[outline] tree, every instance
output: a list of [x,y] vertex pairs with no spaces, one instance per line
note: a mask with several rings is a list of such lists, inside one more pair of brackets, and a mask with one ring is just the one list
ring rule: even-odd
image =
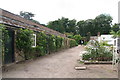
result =
[[76,31],[76,20],[75,19],[71,20],[70,20],[67,18],[62,17],[62,18],[54,21],[50,21],[47,26],[47,27],[60,32],[63,33],[67,32],[70,33],[74,33],[75,35]]
[[95,20],[95,25],[96,29],[95,27],[96,31],[95,30],[96,33],[100,32],[102,34],[109,34],[109,33],[111,29],[112,21],[112,17],[110,15],[106,14],[102,14],[98,15],[94,20]]
[[30,12],[26,12],[20,11],[20,16],[21,16],[26,19],[31,20],[32,18],[32,16],[33,18],[35,14],[34,14]]
[[67,18],[61,17],[63,18],[53,21],[49,22],[47,26],[48,27],[54,30],[58,31],[62,33],[73,33],[73,35],[79,34],[83,37],[88,37],[88,33],[90,33],[89,38],[91,34],[91,36],[97,36],[98,32],[100,32],[102,34],[109,34],[109,33],[111,29],[112,21],[112,17],[110,15],[106,14],[102,14],[98,15],[95,19],[90,19],[78,21],[78,22],[74,19],[70,20]]
[[76,20],[74,18],[73,20],[69,20],[68,23],[68,29],[67,27],[66,32],[70,33],[71,32],[74,34],[76,34]]
[[48,23],[47,27],[60,32],[63,33],[65,32],[63,31],[65,31],[63,26],[61,22],[59,21],[61,20],[54,20],[56,21],[52,21]]
[[78,28],[79,31],[78,31],[81,36],[85,36],[86,35],[85,32],[86,34],[85,25],[86,24],[84,20],[81,20],[83,21],[79,21],[77,24]]
[[40,24],[40,22],[36,20],[35,20],[31,18],[35,16],[36,15],[30,12],[26,12],[20,11],[20,16],[28,20],[30,20],[35,23]]
[[93,35],[95,35],[95,33],[94,20],[93,19],[89,19],[85,21],[83,21],[83,20],[78,22],[77,25],[79,30],[79,34],[82,36],[87,36],[88,31],[89,32]]
[[63,17],[60,19],[59,19],[61,23],[64,28],[64,33],[68,31],[69,27],[68,28],[69,20],[70,19]]
[[116,32],[120,30],[119,24],[116,24],[116,23],[112,26],[111,30],[114,30],[112,31]]
[[105,14],[102,14],[98,15],[95,19],[91,19],[83,20],[78,22],[77,25],[79,31],[77,32],[82,36],[87,36],[87,34],[89,31],[92,36],[97,36],[97,33],[100,32],[102,34],[109,34],[110,30],[111,30],[111,26],[112,18],[110,15]]

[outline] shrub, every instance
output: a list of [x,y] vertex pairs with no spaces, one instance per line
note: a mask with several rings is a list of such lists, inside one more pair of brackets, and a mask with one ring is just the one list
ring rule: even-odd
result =
[[71,39],[69,43],[70,44],[70,48],[78,45],[76,41],[77,40]]
[[43,46],[36,46],[36,50],[35,54],[37,54],[35,56],[37,57],[42,56],[46,54],[44,51],[44,50]]
[[77,44],[79,44],[81,39],[83,38],[79,35],[74,35],[74,39],[76,40]]

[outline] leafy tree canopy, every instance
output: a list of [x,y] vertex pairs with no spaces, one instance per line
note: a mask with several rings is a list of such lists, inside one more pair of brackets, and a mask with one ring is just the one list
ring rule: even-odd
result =
[[68,32],[66,33],[71,33],[71,32],[75,34],[76,32],[76,20],[75,19],[71,20],[70,20],[67,18],[62,17],[62,18],[54,21],[50,21],[47,26],[47,27],[60,32],[63,33]]
[[26,12],[20,11],[20,16],[28,20],[32,20],[31,21],[36,23],[39,24],[40,24],[40,22],[36,20],[35,20],[32,18],[36,15],[30,12]]
[[116,23],[111,27],[111,31],[112,30],[116,32],[120,30],[120,28],[119,24],[116,24]]

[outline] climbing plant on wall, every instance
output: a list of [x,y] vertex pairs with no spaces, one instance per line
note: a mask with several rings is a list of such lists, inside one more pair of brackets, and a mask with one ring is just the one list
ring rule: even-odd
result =
[[32,48],[32,38],[31,40],[33,32],[33,31],[26,29],[21,29],[19,30],[18,30],[16,38],[16,46],[18,50],[24,53],[24,55],[25,59],[29,59],[31,57],[30,54],[31,56],[30,52]]
[[[28,59],[41,56],[46,55],[48,53],[50,53],[61,50],[64,46],[65,49],[67,45],[68,46],[67,44],[66,46],[66,42],[67,38],[66,40],[63,38],[59,36],[51,35],[49,35],[44,32],[34,32],[30,30],[26,29],[20,29],[17,31],[16,40],[16,46],[19,51],[24,53],[25,60],[26,59]],[[35,33],[36,35],[36,47],[33,48],[32,45],[32,34]],[[71,39],[69,45],[70,43],[70,47],[72,47],[76,45],[76,41],[73,39]]]
[[47,35],[43,32],[39,32],[40,33],[37,33],[36,45],[37,44],[36,50],[39,54],[38,53],[39,56],[44,55],[47,53]]
[[2,56],[2,59],[4,62],[4,57],[3,56],[6,55],[4,54],[8,52],[8,48],[6,47],[5,46],[8,40],[9,40],[9,36],[7,28],[8,27],[2,24],[0,24],[0,44],[1,44],[0,48],[1,50],[0,51],[2,51],[2,54],[0,56]]
[[60,49],[61,49],[62,46],[62,42],[63,38],[59,36],[56,36],[56,51]]
[[49,53],[54,52],[55,52],[56,48],[55,37],[54,35],[50,35],[49,34],[48,38],[47,42],[48,40],[48,45]]

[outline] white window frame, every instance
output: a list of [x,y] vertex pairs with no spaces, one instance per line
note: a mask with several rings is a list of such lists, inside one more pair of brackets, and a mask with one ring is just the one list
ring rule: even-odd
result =
[[[32,34],[33,37],[32,37],[32,40],[34,40],[34,45],[32,45],[32,47],[36,47],[36,34]],[[34,39],[33,38],[34,38]]]

